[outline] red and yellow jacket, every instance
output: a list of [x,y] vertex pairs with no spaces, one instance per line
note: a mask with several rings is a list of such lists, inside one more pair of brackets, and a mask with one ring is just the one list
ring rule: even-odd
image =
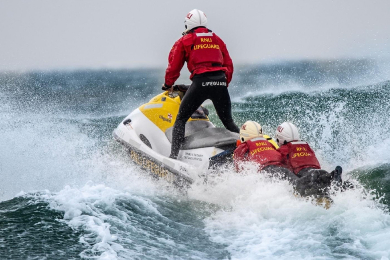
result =
[[234,152],[234,161],[236,169],[238,172],[240,169],[239,163],[247,161],[250,162],[254,162],[259,164],[259,170],[262,170],[265,166],[272,165],[283,166],[283,159],[280,153],[276,150],[275,146],[264,137],[259,137],[247,141],[238,145]]

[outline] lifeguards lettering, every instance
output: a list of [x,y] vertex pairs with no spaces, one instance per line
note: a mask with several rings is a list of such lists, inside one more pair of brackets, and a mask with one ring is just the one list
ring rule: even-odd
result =
[[308,157],[312,156],[312,154],[307,152],[301,152],[299,153],[293,153],[293,154],[292,158],[299,157]]
[[194,46],[193,50],[206,49],[220,49],[220,46],[217,44],[198,44]]
[[275,150],[273,147],[261,147],[256,149],[255,149],[250,152],[250,153],[252,156],[258,153],[266,151]]
[[254,162],[258,163],[262,167],[260,168],[270,165],[281,165],[282,159],[281,155],[275,148],[271,143],[264,138],[254,138],[256,139],[248,140],[247,143],[249,147],[249,151],[248,160]]
[[314,152],[307,143],[308,142],[300,141],[295,141],[287,144],[289,157],[288,155],[287,159],[289,167],[293,170],[295,174],[298,174],[301,169],[305,168],[311,168],[320,169],[320,165],[316,157]]

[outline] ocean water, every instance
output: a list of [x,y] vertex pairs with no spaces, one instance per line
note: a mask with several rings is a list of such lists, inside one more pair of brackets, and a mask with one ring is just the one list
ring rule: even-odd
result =
[[[234,119],[239,126],[247,120],[257,120],[272,137],[277,125],[285,121],[291,121],[299,127],[302,139],[307,140],[315,150],[324,169],[331,170],[337,165],[344,166],[343,178],[355,183],[355,189],[332,194],[333,205],[328,209],[293,195],[291,186],[282,181],[275,181],[253,172],[242,175],[227,171],[212,185],[204,185],[200,179],[184,195],[163,181],[153,180],[141,169],[130,161],[126,151],[112,139],[112,131],[128,113],[160,92],[164,71],[158,69],[83,71],[64,71],[17,73],[5,72],[0,75],[0,259],[383,259],[390,259],[390,122],[390,63],[385,61],[359,60],[307,61],[238,66],[229,89],[232,98]],[[208,104],[212,122],[221,127],[212,105]]]

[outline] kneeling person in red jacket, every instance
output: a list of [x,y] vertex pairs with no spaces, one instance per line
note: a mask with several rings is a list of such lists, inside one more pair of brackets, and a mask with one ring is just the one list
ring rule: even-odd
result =
[[296,186],[297,191],[302,195],[312,195],[309,193],[318,194],[319,189],[328,187],[333,179],[341,182],[341,176],[342,168],[338,165],[335,170],[330,173],[324,170],[322,170],[319,162],[314,152],[307,142],[301,140],[297,127],[293,123],[285,122],[278,126],[275,135],[277,142],[280,147],[278,150],[282,156],[284,165],[296,174],[300,179]]
[[284,167],[283,163],[283,159],[280,153],[276,150],[278,146],[269,136],[263,135],[261,126],[257,122],[251,121],[247,121],[242,126],[240,130],[240,143],[234,152],[234,163],[237,171],[241,171],[241,163],[248,162],[257,163],[259,171],[265,171],[273,175],[278,174],[283,178],[286,178],[292,182],[298,179],[291,171]]
[[182,37],[176,41],[169,54],[168,63],[165,76],[165,82],[163,86],[163,90],[167,90],[171,88],[180,75],[180,72],[185,62],[191,75],[192,84],[182,99],[178,114],[173,128],[172,137],[172,144],[170,157],[176,159],[185,135],[185,124],[190,117],[206,99],[210,99],[213,103],[217,113],[222,122],[227,129],[233,132],[239,132],[237,125],[233,122],[231,111],[231,102],[227,87],[232,78],[233,70],[233,63],[225,44],[216,34],[207,28],[207,18],[202,11],[195,9],[188,13],[185,19],[185,30]]

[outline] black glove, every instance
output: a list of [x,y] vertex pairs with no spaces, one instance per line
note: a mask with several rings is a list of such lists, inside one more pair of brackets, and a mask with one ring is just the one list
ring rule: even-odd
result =
[[164,83],[162,86],[162,90],[166,91],[167,90],[171,88],[173,86],[170,86]]

